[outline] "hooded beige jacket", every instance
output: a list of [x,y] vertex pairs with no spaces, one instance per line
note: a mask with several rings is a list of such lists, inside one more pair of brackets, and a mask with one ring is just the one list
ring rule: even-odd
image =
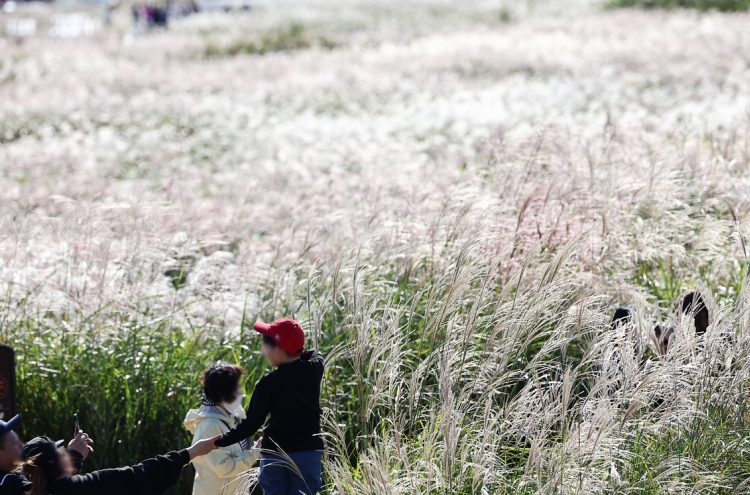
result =
[[[204,456],[195,458],[193,462],[196,472],[192,495],[232,495],[244,483],[238,476],[250,469],[260,456],[260,450],[253,448],[243,451],[239,443],[226,447],[220,448]],[[199,440],[226,433],[235,425],[235,418],[220,407],[203,405],[198,409],[190,409],[184,421],[184,425],[193,435],[193,444]],[[238,412],[238,421],[244,419],[246,413],[240,408]]]

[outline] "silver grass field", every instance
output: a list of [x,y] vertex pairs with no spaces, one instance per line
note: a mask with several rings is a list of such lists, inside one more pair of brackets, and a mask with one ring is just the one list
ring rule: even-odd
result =
[[[113,26],[86,38],[60,39],[49,28],[55,8],[30,4],[0,17],[0,342],[16,347],[24,436],[68,437],[74,411],[98,444],[87,469],[129,464],[190,442],[181,418],[198,403],[200,370],[217,359],[241,364],[248,370],[247,391],[266,370],[252,326],[254,319],[297,318],[328,362],[323,385],[326,494],[750,494],[750,289],[747,279],[750,210],[750,13],[617,10],[574,0],[507,2],[416,0],[408,3],[364,1],[263,3],[246,13],[204,13],[173,21],[165,32],[130,32],[129,6],[116,9]],[[700,290],[710,311],[710,327],[702,337],[675,308],[687,290]],[[634,307],[636,340],[609,325],[618,305]],[[14,18],[35,18],[36,33],[20,40],[1,30]],[[654,326],[674,325],[675,338],[666,355],[659,354]],[[186,471],[174,494],[190,494],[191,473]]]

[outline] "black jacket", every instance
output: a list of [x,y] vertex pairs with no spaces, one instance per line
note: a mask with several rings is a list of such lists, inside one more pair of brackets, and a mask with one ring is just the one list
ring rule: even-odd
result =
[[263,377],[257,384],[247,411],[247,418],[215,443],[220,447],[229,446],[253,435],[263,424],[270,413],[270,418],[263,432],[262,449],[276,450],[280,447],[286,453],[323,449],[324,445],[320,433],[320,386],[324,370],[324,359],[318,352],[311,352],[292,362],[280,365],[277,369]]
[[190,455],[186,449],[176,452],[170,452],[152,459],[148,459],[134,466],[111,469],[104,469],[87,474],[62,478],[52,483],[49,490],[50,495],[160,495],[177,483],[184,466],[190,462]]
[[[10,473],[0,470],[0,495],[23,495],[29,490],[32,484],[22,473],[18,472]],[[75,450],[69,450],[69,455],[72,457],[76,471],[81,471],[83,466],[83,456]]]
[[10,473],[0,470],[0,495],[21,495],[27,492],[30,488],[32,484],[23,474],[15,472],[14,473]]

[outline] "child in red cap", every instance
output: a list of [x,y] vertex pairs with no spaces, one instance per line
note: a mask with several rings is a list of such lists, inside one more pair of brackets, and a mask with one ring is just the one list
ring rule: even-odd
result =
[[[275,370],[261,378],[256,386],[244,420],[214,443],[220,447],[225,447],[246,439],[259,430],[269,415],[269,419],[263,431],[261,467],[258,481],[265,495],[315,495],[321,487],[322,453],[324,446],[320,433],[320,387],[324,370],[324,361],[320,353],[304,349],[304,332],[298,323],[291,319],[279,319],[270,324],[256,322],[253,328],[263,336],[261,347],[263,355]],[[294,462],[295,466],[290,466],[288,457]]]

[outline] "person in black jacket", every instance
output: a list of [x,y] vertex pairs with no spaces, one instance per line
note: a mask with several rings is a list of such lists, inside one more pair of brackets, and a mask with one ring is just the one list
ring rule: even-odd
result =
[[58,449],[58,444],[47,437],[36,437],[24,446],[22,454],[22,472],[32,484],[29,495],[160,495],[177,483],[183,467],[196,457],[204,455],[216,449],[214,443],[220,436],[199,441],[189,448],[148,459],[134,466],[111,469],[105,469],[82,475],[74,475],[73,467],[67,460],[64,453]]
[[26,493],[32,484],[22,474],[13,472],[20,462],[23,445],[14,430],[20,425],[20,416],[16,415],[10,421],[6,422],[0,420],[0,495],[20,495]]
[[215,444],[221,448],[239,442],[253,435],[271,415],[263,431],[262,454],[259,479],[264,495],[314,495],[322,486],[321,476],[323,443],[320,426],[320,388],[324,370],[324,359],[319,353],[304,349],[304,332],[296,321],[289,319],[280,319],[270,324],[255,322],[254,329],[263,335],[262,352],[271,366],[277,368],[262,378],[256,385],[245,419],[229,432],[223,435]]
[[[16,415],[8,422],[0,421],[0,495],[24,495],[31,489],[32,483],[17,469],[21,462],[24,446],[14,430],[20,423],[20,416]],[[94,443],[84,432],[79,430],[74,438],[69,444],[65,459],[68,468],[77,472],[82,469],[84,459],[93,450],[90,445]]]

